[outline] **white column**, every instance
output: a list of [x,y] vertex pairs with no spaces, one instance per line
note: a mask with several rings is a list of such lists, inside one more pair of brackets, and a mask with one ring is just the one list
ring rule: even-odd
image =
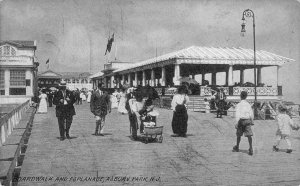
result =
[[261,82],[261,71],[262,67],[257,67],[257,84],[260,84]]
[[241,69],[240,72],[240,84],[243,84],[244,82],[244,69]]
[[230,65],[228,71],[228,84],[229,86],[233,86],[233,65]]
[[145,86],[146,84],[146,72],[144,69],[142,72],[142,86]]
[[111,88],[114,88],[115,86],[115,82],[114,84],[115,77],[113,76],[111,76]]
[[280,74],[281,66],[277,66],[277,86],[279,86],[283,83],[281,83]]
[[10,70],[9,69],[5,69],[4,73],[5,87],[5,96],[8,96],[9,94],[10,80]]
[[165,67],[162,67],[162,75],[161,82],[161,86],[166,86],[166,74]]
[[123,85],[125,82],[125,75],[123,73],[122,78],[121,84]]
[[26,96],[33,96],[33,87],[32,89],[33,85],[33,75],[31,70],[29,69],[27,69],[25,73],[25,79],[29,79],[30,81],[30,86],[26,86]]
[[138,84],[138,72],[135,72],[135,77],[134,86],[136,87]]
[[155,73],[154,69],[151,69],[151,81],[150,85],[153,86],[155,86]]
[[128,77],[128,83],[131,87],[132,86],[132,82],[131,75],[129,72]]
[[180,65],[179,64],[175,64],[174,73],[174,78],[173,79],[174,85],[180,85],[180,81],[177,80],[180,79]]

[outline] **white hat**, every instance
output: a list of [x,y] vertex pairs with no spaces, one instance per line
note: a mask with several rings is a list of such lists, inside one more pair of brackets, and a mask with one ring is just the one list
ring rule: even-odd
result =
[[66,86],[66,82],[63,80],[62,80],[59,85],[60,86]]

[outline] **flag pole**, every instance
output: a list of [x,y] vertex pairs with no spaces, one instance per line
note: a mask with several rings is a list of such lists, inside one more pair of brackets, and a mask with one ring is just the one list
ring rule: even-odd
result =
[[117,43],[115,43],[115,61],[117,58],[116,59],[117,56]]

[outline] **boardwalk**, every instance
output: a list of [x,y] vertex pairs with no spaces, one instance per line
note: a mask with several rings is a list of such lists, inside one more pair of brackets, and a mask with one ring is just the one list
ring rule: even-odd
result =
[[[173,111],[163,109],[159,109],[160,115],[157,123],[164,126],[163,143],[151,143],[147,144],[137,141],[132,141],[129,137],[128,116],[117,113],[116,108],[107,118],[107,123],[104,137],[92,135],[95,126],[93,117],[89,110],[88,104],[76,106],[76,113],[71,130],[71,140],[60,141],[57,122],[53,108],[49,108],[48,114],[36,114],[30,139],[21,171],[19,185],[151,185],[285,185],[300,185],[300,141],[299,132],[294,131],[291,139],[294,147],[292,154],[288,154],[283,151],[275,153],[272,148],[276,126],[274,121],[256,121],[254,128],[255,135],[254,142],[254,156],[247,155],[248,146],[246,138],[242,138],[241,147],[241,152],[235,153],[231,152],[232,147],[235,143],[235,134],[233,120],[230,116],[221,119],[215,118],[215,115],[193,112],[189,112],[188,138],[171,137],[172,132],[170,124]],[[282,141],[280,148],[286,150],[286,144]],[[42,181],[37,181],[37,177],[46,179]]]

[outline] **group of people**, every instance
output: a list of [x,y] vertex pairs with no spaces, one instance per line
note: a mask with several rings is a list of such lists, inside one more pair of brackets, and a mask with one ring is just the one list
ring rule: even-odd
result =
[[[135,88],[123,87],[122,92],[115,91],[111,96],[103,89],[101,82],[97,88],[90,96],[90,110],[95,117],[95,121],[96,125],[94,135],[99,136],[103,136],[106,115],[111,112],[112,107],[117,108],[120,113],[128,113],[130,130],[132,139],[137,140],[138,138],[138,131],[143,135],[144,123],[147,114],[152,113],[154,117],[150,117],[153,123],[156,123],[156,119],[157,113],[153,112],[153,100],[159,98],[152,87],[145,88],[139,87]],[[58,120],[60,139],[64,140],[65,138],[70,139],[70,135],[69,133],[75,111],[74,104],[78,99],[76,99],[76,94],[66,88],[66,83],[62,81],[59,85],[59,90],[53,94],[53,104],[56,105],[56,116]],[[253,155],[252,137],[253,135],[252,127],[254,124],[254,115],[252,107],[246,99],[247,95],[247,91],[242,91],[240,95],[241,101],[235,106],[236,116],[235,114],[236,126],[236,144],[233,148],[233,152],[238,152],[241,139],[243,135],[248,138],[249,148],[248,155]],[[187,104],[189,101],[187,86],[181,86],[173,97],[171,104],[171,108],[173,112],[172,125],[173,137],[186,137],[188,122]],[[279,151],[278,146],[281,139],[284,139],[288,145],[287,153],[292,153],[292,146],[289,139],[292,129],[297,130],[299,129],[299,125],[294,123],[290,116],[287,113],[287,108],[283,105],[279,105],[278,110],[279,112],[276,118],[278,128],[276,134],[276,139],[273,148],[274,151]],[[40,103],[39,112],[43,112],[46,107],[47,110],[47,94],[43,89],[40,96]],[[219,101],[226,99],[224,92],[220,90],[218,97]]]

